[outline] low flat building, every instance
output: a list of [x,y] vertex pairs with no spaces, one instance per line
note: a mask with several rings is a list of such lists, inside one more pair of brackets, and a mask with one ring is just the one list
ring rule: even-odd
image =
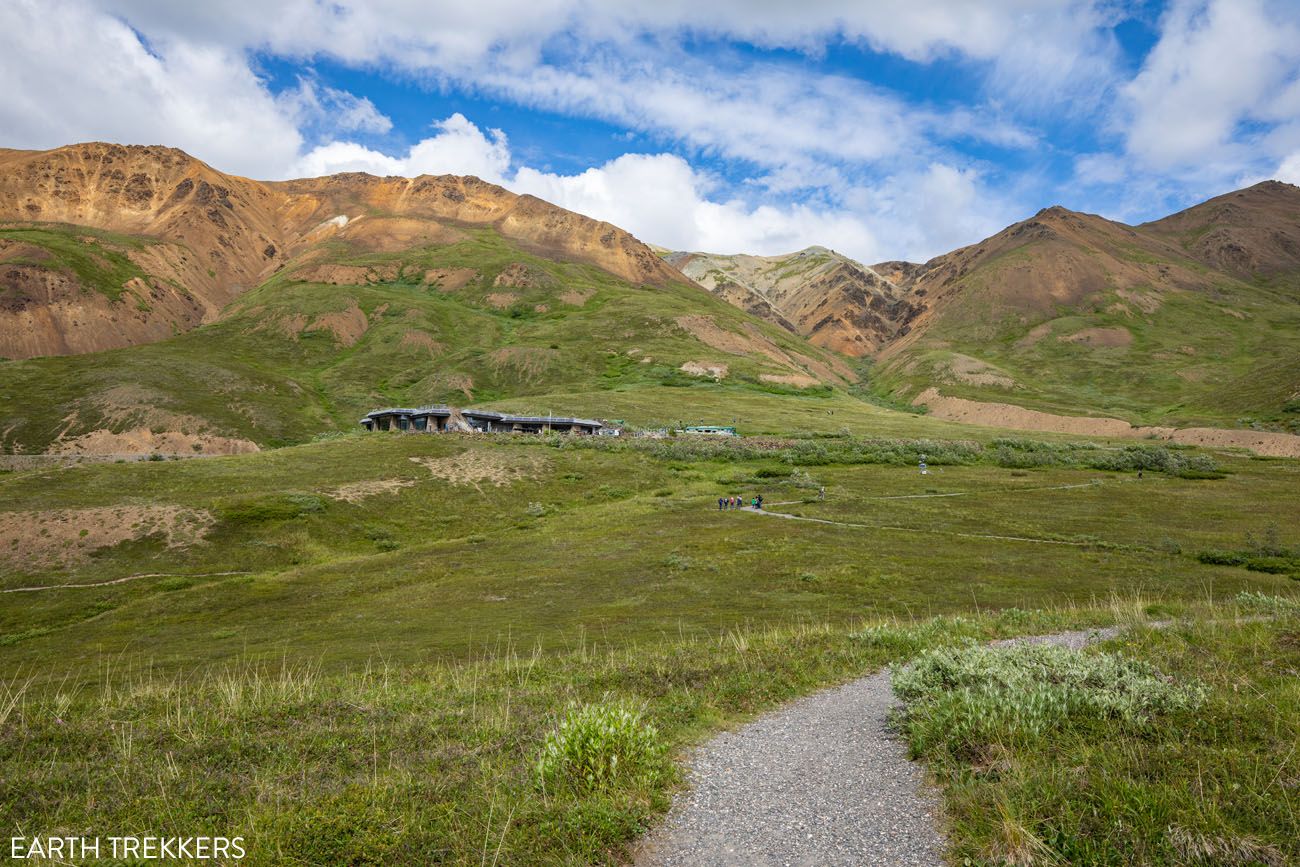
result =
[[446,430],[452,414],[451,408],[443,405],[414,408],[386,408],[371,412],[361,419],[360,424],[368,430],[381,431],[395,430],[406,431],[439,431]]
[[585,435],[598,434],[604,426],[602,422],[596,420],[556,416],[530,416],[483,410],[461,410],[443,405],[416,408],[385,408],[368,413],[359,423],[366,429],[373,431],[400,431],[433,432],[449,430],[466,430],[490,433],[540,433],[548,431]]
[[598,433],[603,426],[600,421],[570,417],[517,415],[492,411],[476,410],[464,410],[462,414],[472,429],[484,432],[537,433],[548,431],[586,435]]

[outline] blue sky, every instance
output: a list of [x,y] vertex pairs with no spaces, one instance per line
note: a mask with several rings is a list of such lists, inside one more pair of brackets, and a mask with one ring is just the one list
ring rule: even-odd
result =
[[0,13],[0,146],[36,148],[92,139],[179,146],[225,171],[267,179],[354,170],[383,174],[470,173],[623,226],[647,241],[679,249],[776,254],[818,242],[870,262],[896,258],[919,260],[980,239],[1052,203],[1137,223],[1269,176],[1300,183],[1300,0],[874,0],[663,0],[642,4],[565,0],[480,0],[474,4],[400,0],[224,0],[192,5],[141,0],[7,0]]

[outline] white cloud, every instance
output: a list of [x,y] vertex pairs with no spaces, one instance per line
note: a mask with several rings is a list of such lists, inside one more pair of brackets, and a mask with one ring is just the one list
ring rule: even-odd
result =
[[1300,64],[1300,21],[1287,13],[1288,3],[1270,4],[1262,0],[1179,0],[1164,14],[1160,39],[1135,79],[1123,90],[1129,119],[1126,136],[1129,155],[1158,170],[1192,166],[1204,173],[1227,175],[1239,173],[1259,153],[1251,140],[1259,134],[1241,128],[1243,124],[1296,119],[1294,102],[1300,102],[1294,80]]
[[369,99],[323,85],[310,76],[300,76],[298,88],[281,92],[276,98],[278,105],[301,127],[317,128],[340,132],[358,131],[379,134],[391,132],[393,125],[391,119],[379,111]]
[[1300,185],[1300,149],[1282,161],[1274,174],[1274,179],[1280,180],[1291,184]]
[[493,183],[503,182],[510,167],[511,157],[506,136],[501,130],[493,129],[486,134],[461,114],[457,113],[434,125],[440,130],[437,135],[424,139],[412,146],[403,156],[393,157],[355,143],[336,141],[314,148],[296,162],[289,174],[310,177],[350,171],[363,171],[378,175],[416,176],[422,174],[445,174],[474,175]]
[[185,149],[227,171],[257,175],[278,171],[291,162],[302,143],[299,131],[249,69],[243,57],[224,48],[176,40],[159,41],[148,49],[126,24],[78,3],[8,0],[0,5],[0,79],[5,83],[0,105],[0,126],[8,146],[43,148],[94,139],[128,143],[165,144]]

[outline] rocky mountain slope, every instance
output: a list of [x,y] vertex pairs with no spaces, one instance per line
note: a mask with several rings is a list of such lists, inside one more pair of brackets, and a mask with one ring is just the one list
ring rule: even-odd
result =
[[814,344],[855,357],[874,354],[907,331],[919,308],[898,285],[871,268],[824,247],[813,246],[786,256],[723,255],[699,253],[669,253],[665,259],[710,292],[734,305],[808,338]]
[[980,242],[911,268],[899,268],[900,286],[920,309],[910,330],[876,354],[879,385],[912,400],[928,389],[967,398],[999,401],[1051,412],[1109,415],[1135,422],[1245,424],[1295,430],[1300,415],[1300,188],[1268,181],[1152,223],[1132,227],[1055,206]]
[[88,352],[154,341],[214,320],[227,304],[301,256],[328,259],[340,241],[357,251],[389,251],[409,244],[463,239],[463,227],[488,226],[508,240],[545,257],[591,264],[633,284],[662,285],[681,277],[633,237],[618,228],[469,177],[381,178],[356,173],[279,183],[263,183],[222,173],[176,149],[89,143],[40,152],[0,150],[0,357],[16,358]]

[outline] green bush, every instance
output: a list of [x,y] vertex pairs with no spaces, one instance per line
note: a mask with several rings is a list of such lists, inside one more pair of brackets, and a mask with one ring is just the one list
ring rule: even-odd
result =
[[975,756],[985,745],[1023,743],[1036,740],[1053,729],[1090,718],[1115,719],[1138,726],[1156,714],[1197,708],[1205,701],[1206,690],[1198,684],[1176,685],[1152,666],[1111,653],[1091,654],[1054,646],[1021,644],[1007,647],[936,648],[924,652],[911,663],[892,668],[893,687],[906,706],[902,724],[916,755],[945,752],[957,758]]
[[271,495],[233,499],[221,503],[216,510],[220,518],[227,523],[243,525],[289,520],[305,515],[323,512],[326,508],[326,501],[317,494],[293,494]]
[[1265,594],[1261,592],[1244,591],[1237,594],[1234,600],[1238,606],[1250,610],[1280,616],[1293,616],[1300,615],[1300,598]]
[[580,788],[603,788],[619,780],[629,780],[645,784],[656,782],[665,771],[665,751],[656,727],[644,719],[641,710],[622,702],[607,702],[572,707],[546,739],[536,765],[537,776],[543,785],[565,783]]

